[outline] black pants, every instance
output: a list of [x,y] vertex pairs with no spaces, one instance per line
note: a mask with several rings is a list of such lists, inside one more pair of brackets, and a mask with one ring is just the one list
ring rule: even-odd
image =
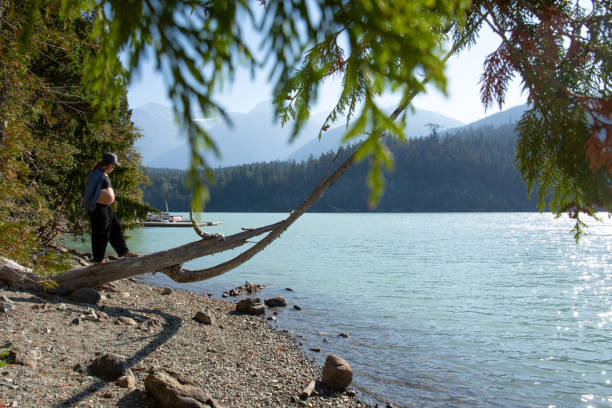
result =
[[122,228],[116,216],[112,207],[104,204],[97,203],[94,211],[89,213],[91,224],[91,238],[93,257],[93,261],[100,263],[104,258],[108,241],[119,256],[125,255],[128,251],[123,234]]

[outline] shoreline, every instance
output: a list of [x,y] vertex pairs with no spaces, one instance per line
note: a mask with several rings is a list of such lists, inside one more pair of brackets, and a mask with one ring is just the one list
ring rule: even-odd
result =
[[[102,300],[96,305],[72,301],[64,297],[11,290],[0,286],[0,295],[4,295],[13,306],[9,313],[1,314],[0,346],[20,346],[32,356],[32,365],[15,365],[0,367],[0,401],[7,407],[156,407],[154,401],[145,390],[144,379],[151,367],[169,367],[193,378],[223,407],[264,407],[287,406],[330,407],[366,407],[371,406],[357,398],[354,391],[332,392],[317,387],[318,394],[303,401],[298,396],[311,380],[321,380],[321,369],[300,350],[296,338],[285,331],[279,331],[266,322],[265,316],[253,316],[234,313],[235,304],[184,290],[172,290],[170,294],[162,294],[163,288],[132,279],[114,282],[115,288],[101,291]],[[96,356],[110,352],[120,354],[126,358],[136,380],[134,389],[126,389],[88,374],[87,367]],[[206,310],[213,316],[213,324],[205,325],[192,319],[197,312]],[[132,319],[120,324],[119,317]]]

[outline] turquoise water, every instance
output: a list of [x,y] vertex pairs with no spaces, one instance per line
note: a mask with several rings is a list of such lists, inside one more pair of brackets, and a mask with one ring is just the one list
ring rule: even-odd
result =
[[[569,232],[572,225],[568,219],[556,220],[549,214],[501,213],[455,213],[451,214],[306,214],[275,243],[244,265],[220,277],[183,287],[217,297],[225,290],[247,281],[271,285],[260,296],[282,295],[304,310],[282,309],[274,326],[293,331],[309,356],[321,364],[329,351],[344,357],[355,370],[354,386],[368,395],[402,406],[435,407],[612,407],[612,221],[606,217],[604,223],[592,223],[587,235],[577,246]],[[130,232],[129,247],[144,253],[174,247],[198,238],[190,228],[146,228]],[[206,213],[201,220],[223,221],[223,225],[205,230],[230,234],[240,231],[240,227],[256,227],[283,219],[285,214]],[[190,268],[208,267],[238,254],[239,248],[223,256],[217,255],[185,264]],[[163,275],[146,275],[147,282],[179,287]],[[350,332],[351,338],[338,338],[339,332]],[[321,348],[321,354],[307,351],[311,347]]]

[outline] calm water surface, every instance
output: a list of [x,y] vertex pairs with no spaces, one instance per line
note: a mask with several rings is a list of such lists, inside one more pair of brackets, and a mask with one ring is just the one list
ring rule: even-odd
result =
[[[355,370],[354,386],[368,395],[407,407],[612,407],[612,221],[604,216],[604,223],[592,223],[587,235],[577,246],[569,232],[572,225],[567,219],[556,220],[548,214],[500,213],[491,214],[455,213],[451,214],[306,214],[271,246],[243,266],[217,278],[182,287],[219,297],[223,291],[247,281],[271,285],[260,296],[282,295],[304,310],[281,310],[275,326],[293,331],[309,356],[321,364],[331,351],[345,358]],[[146,228],[130,232],[129,247],[147,253],[180,245],[198,238],[190,228]],[[206,230],[228,234],[240,231],[240,227],[256,227],[281,220],[285,214],[204,213],[201,219],[224,222]],[[237,256],[239,249],[186,264],[188,268],[202,268]],[[159,273],[143,277],[151,283],[179,287]],[[351,338],[338,338],[339,332],[350,332]],[[307,351],[311,347],[322,348],[320,354]]]

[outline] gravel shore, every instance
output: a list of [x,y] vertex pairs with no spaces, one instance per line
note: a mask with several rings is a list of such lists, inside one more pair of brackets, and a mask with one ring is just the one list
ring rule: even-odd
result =
[[[18,346],[25,350],[31,358],[27,365],[16,364],[0,367],[0,407],[155,407],[156,403],[145,390],[144,379],[151,367],[168,367],[193,378],[223,407],[367,407],[350,392],[331,392],[318,387],[317,394],[302,402],[298,396],[310,381],[321,378],[321,369],[302,355],[293,338],[287,333],[276,331],[266,323],[265,316],[251,316],[234,313],[235,304],[184,291],[174,290],[169,294],[162,294],[162,289],[132,280],[122,280],[114,283],[115,288],[102,291],[102,301],[96,305],[72,301],[58,296],[0,289],[0,295],[5,296],[11,305],[10,310],[0,313],[0,350]],[[125,388],[90,375],[87,368],[95,357],[110,352],[125,356],[136,380],[134,388]],[[213,317],[213,325],[203,324],[193,319],[197,311],[208,311]]]

